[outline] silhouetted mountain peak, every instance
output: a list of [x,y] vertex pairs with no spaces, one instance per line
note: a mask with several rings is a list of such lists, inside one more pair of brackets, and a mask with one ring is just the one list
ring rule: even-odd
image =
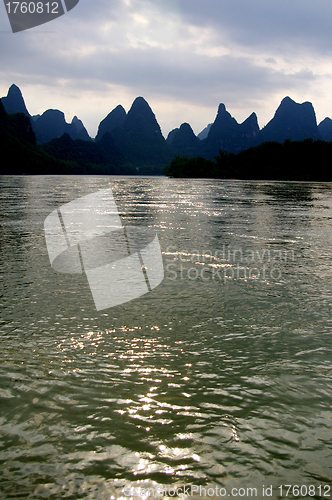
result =
[[218,154],[220,150],[236,153],[251,146],[252,142],[259,132],[259,128],[256,114],[252,113],[241,125],[236,120],[226,109],[225,105],[221,103],[218,108],[218,112],[214,122],[211,126],[207,138],[202,140],[202,152],[201,154],[207,158],[213,158]]
[[327,117],[317,126],[319,127],[323,127],[328,126],[330,128],[331,125],[332,127],[332,119],[328,117]]
[[227,113],[225,104],[221,103],[220,103],[218,107],[218,113],[217,113],[218,115],[223,113]]
[[162,135],[160,127],[151,108],[147,102],[143,97],[137,97],[134,101],[128,113],[123,126],[125,130],[130,130],[139,132],[146,134],[156,134],[162,137]]
[[111,134],[114,140],[116,147],[121,151],[125,158],[125,161],[129,164],[146,167],[147,166],[160,167],[172,159],[173,152],[166,142],[162,135],[160,127],[152,110],[146,100],[141,97],[137,97],[134,101],[126,117],[122,127],[116,127]]
[[213,157],[217,154],[219,149],[224,149],[231,150],[232,146],[230,145],[230,141],[232,137],[238,133],[238,129],[239,125],[237,122],[226,109],[225,105],[221,103],[218,108],[217,116],[214,122],[211,126],[207,138],[203,141],[210,146],[207,147],[210,151],[209,156]]
[[149,112],[153,114],[153,113],[148,103],[143,97],[139,96],[137,97],[136,97],[132,104],[130,111],[127,113],[140,112],[141,112],[145,110],[145,112]]
[[253,138],[257,136],[259,132],[259,128],[258,121],[256,113],[253,112],[245,121],[240,124],[241,135],[246,137]]
[[81,120],[80,120],[75,116],[70,124],[66,123],[64,113],[55,109],[50,109],[46,111],[41,115],[36,115],[31,117],[26,107],[21,91],[17,85],[14,84],[9,88],[7,96],[2,98],[1,100],[5,109],[8,114],[22,113],[31,119],[32,127],[37,139],[38,143],[46,143],[54,138],[61,137],[64,133],[68,133],[72,139],[91,140]]
[[207,137],[209,132],[212,125],[212,123],[209,124],[197,135],[198,139],[202,140],[206,138]]
[[332,141],[332,121],[330,118],[326,117],[318,126],[318,130],[320,135],[323,140],[328,141]]
[[172,129],[168,134],[167,139],[166,137],[166,142],[170,145],[171,145],[174,139],[174,138],[179,130],[179,128],[174,128],[176,129]]
[[95,139],[98,140],[97,141],[101,139],[104,133],[110,132],[117,127],[122,127],[127,115],[124,109],[121,105],[119,105],[111,111],[99,124],[98,131]]
[[41,115],[40,119],[43,119],[43,121],[46,121],[50,119],[51,118],[55,121],[59,122],[60,123],[65,122],[65,116],[63,112],[59,110],[55,109],[48,109]]
[[218,112],[216,118],[209,131],[208,138],[215,135],[217,133],[218,135],[222,129],[225,132],[230,132],[235,129],[238,125],[237,121],[231,115],[226,109],[225,104],[221,103],[218,108]]
[[70,124],[66,122],[64,113],[62,111],[55,109],[48,109],[40,116],[35,119],[32,124],[36,135],[37,141],[42,144],[51,141],[52,139],[59,138],[66,133],[73,139],[91,140],[81,120],[80,120],[75,116]]
[[8,91],[7,96],[1,99],[5,109],[8,114],[23,113],[27,116],[31,116],[27,110],[21,91],[17,85],[12,84]]
[[196,142],[197,137],[195,135],[191,127],[188,123],[185,123],[181,124],[180,128],[174,129],[175,134],[171,134],[174,131],[170,132],[169,136],[173,137],[172,141],[169,143],[173,143],[176,138],[179,138],[183,140],[193,140]]
[[305,102],[301,104],[297,103],[287,96],[281,102],[273,118],[261,131],[261,141],[272,141],[283,142],[287,139],[294,140],[303,140],[307,138],[317,139],[319,135],[317,125],[315,112],[311,102]]
[[78,119],[76,115],[75,115],[72,120],[72,125],[74,125],[78,133],[79,132],[84,128],[84,126],[81,120]]
[[250,124],[258,127],[258,120],[257,116],[255,112],[253,112],[241,125],[245,124],[246,123],[250,123]]
[[275,116],[280,116],[291,113],[300,115],[304,113],[311,113],[312,116],[315,116],[314,108],[310,102],[306,101],[301,104],[294,101],[290,97],[286,96],[281,102],[277,110],[276,111]]
[[90,141],[92,140],[89,135],[82,121],[75,116],[74,116],[71,123],[71,128],[70,135],[73,140],[78,139]]
[[13,84],[12,84],[9,89],[8,92],[7,97],[9,97],[13,98],[18,97],[23,98],[22,95],[21,91],[17,85]]
[[179,128],[175,129],[169,133],[168,137],[166,142],[173,147],[177,154],[185,156],[193,156],[199,153],[200,140],[196,136],[193,131],[191,127],[188,123],[183,123]]
[[280,106],[291,105],[297,104],[296,103],[296,102],[288,96],[287,96],[283,98],[281,102]]

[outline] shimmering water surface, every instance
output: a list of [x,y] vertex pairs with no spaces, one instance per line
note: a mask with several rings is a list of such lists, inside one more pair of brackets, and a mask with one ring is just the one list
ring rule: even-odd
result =
[[[301,497],[332,498],[332,274],[331,270],[332,228],[332,184],[101,177],[0,177],[1,354],[0,359],[0,499],[94,499],[129,498],[129,488],[198,486],[224,489],[235,498],[251,498],[246,488],[257,488],[257,498],[263,498],[263,487],[272,486],[272,498],[287,497],[279,485],[312,485],[310,496],[303,488]],[[111,186],[124,224],[150,226],[157,231],[163,254],[165,277],[162,283],[148,294],[120,306],[96,312],[85,275],[58,274],[50,267],[43,230],[44,219],[50,212],[73,199]],[[131,493],[139,497],[141,489]]]

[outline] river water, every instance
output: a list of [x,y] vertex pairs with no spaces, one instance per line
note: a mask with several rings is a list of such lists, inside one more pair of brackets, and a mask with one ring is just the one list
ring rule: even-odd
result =
[[[206,498],[332,498],[332,278],[331,265],[332,231],[332,185],[328,183],[298,183],[170,179],[158,177],[0,177],[0,261],[1,285],[0,362],[0,499],[88,499],[185,497],[188,493]],[[159,286],[133,301],[96,312],[85,274],[59,274],[51,268],[45,243],[44,220],[53,211],[69,201],[111,187],[124,224],[151,227],[157,232],[162,252],[165,277]]]

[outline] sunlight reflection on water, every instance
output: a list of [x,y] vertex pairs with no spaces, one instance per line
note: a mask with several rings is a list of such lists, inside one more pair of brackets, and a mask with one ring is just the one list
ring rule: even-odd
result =
[[[74,498],[101,499],[118,498],[125,485],[216,485],[227,488],[254,485],[262,496],[262,485],[273,485],[276,498],[279,484],[325,484],[331,482],[331,382],[332,378],[330,232],[331,185],[325,184],[217,181],[181,181],[159,178],[1,177],[1,212],[0,216],[2,289],[0,384],[1,411],[0,474],[1,498]],[[60,204],[111,185],[121,214],[128,222],[151,226],[157,230],[163,252],[166,279],[150,293],[129,303],[96,313],[84,276],[66,276],[55,273],[49,265],[42,227],[45,216]],[[293,252],[276,263],[282,275],[275,279],[231,273],[223,280],[211,270],[215,264],[222,269],[263,267],[274,250]],[[239,263],[222,250],[236,250]],[[243,261],[248,254],[256,258],[252,263]]]

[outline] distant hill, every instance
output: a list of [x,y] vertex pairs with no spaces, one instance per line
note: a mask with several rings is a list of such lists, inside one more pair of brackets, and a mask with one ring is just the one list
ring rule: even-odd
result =
[[66,133],[74,140],[79,139],[89,141],[91,140],[82,122],[75,116],[70,124],[66,122],[64,112],[54,109],[50,109],[45,111],[42,115],[35,118],[32,122],[32,126],[34,130],[38,144],[43,144],[61,136]]
[[1,167],[1,174],[21,174],[28,173],[37,174],[63,172],[64,165],[60,165],[54,158],[41,151],[36,144],[36,139],[30,121],[29,117],[22,113],[8,115],[1,100],[0,101],[0,131]]
[[21,113],[8,115],[0,99],[0,146],[2,155],[1,168],[1,174],[28,174],[101,174],[106,175],[117,174],[135,174],[135,170],[123,166],[123,158],[120,152],[112,144],[112,140],[108,141],[107,147],[103,147],[102,140],[97,143],[78,139],[73,140],[68,134],[64,134],[61,138],[55,139],[41,146],[37,145],[35,135],[31,125],[30,118]]
[[21,92],[19,88],[14,84],[9,88],[7,96],[2,98],[1,100],[6,112],[9,114],[22,113],[26,116],[31,117],[27,109]]
[[288,97],[285,97],[278,108],[272,120],[260,131],[259,142],[276,141],[281,143],[288,139],[292,141],[301,141],[308,138],[311,138],[316,140],[320,138],[319,131],[317,125],[315,112],[311,102],[305,102],[301,104],[297,103]]
[[318,125],[318,131],[321,137],[324,141],[332,141],[332,121],[331,119],[327,117]]
[[47,110],[41,115],[36,115],[31,117],[26,107],[25,102],[20,89],[14,84],[9,88],[7,96],[2,98],[1,100],[5,109],[8,114],[21,113],[30,118],[33,130],[34,130],[37,141],[37,143],[42,144],[56,138],[61,137],[64,133],[68,133],[72,139],[80,139],[90,141],[91,139],[81,120],[80,120],[75,116],[69,125],[65,120],[64,113],[58,110]]
[[183,123],[180,127],[171,131],[168,135],[166,140],[167,144],[171,146],[175,150],[176,154],[187,156],[191,157],[199,155],[200,151],[200,140],[195,135],[191,127],[188,123]]
[[83,124],[83,122],[76,117],[78,116],[74,116],[71,123],[72,129],[72,135],[70,135],[72,138],[77,139],[83,140],[90,141],[92,140]]
[[201,141],[200,155],[206,158],[212,159],[218,154],[219,150],[236,153],[248,148],[255,142],[259,133],[259,128],[256,114],[252,113],[241,125],[236,121],[226,109],[225,105],[221,103],[219,106],[216,118],[209,130],[207,137]]
[[201,140],[205,139],[208,135],[209,132],[212,125],[212,123],[209,124],[196,136]]
[[114,140],[115,145],[122,153],[125,159],[125,163],[135,166],[139,169],[143,167],[146,169],[148,167],[152,168],[155,173],[161,173],[164,167],[173,157],[174,153],[165,140],[155,116],[148,103],[141,97],[137,97],[134,101],[121,127],[118,126],[111,131],[111,135]]
[[114,109],[101,121],[99,125],[97,134],[95,138],[96,141],[100,140],[105,133],[113,130],[117,127],[122,127],[126,118],[126,113],[124,109],[121,105],[119,105]]

